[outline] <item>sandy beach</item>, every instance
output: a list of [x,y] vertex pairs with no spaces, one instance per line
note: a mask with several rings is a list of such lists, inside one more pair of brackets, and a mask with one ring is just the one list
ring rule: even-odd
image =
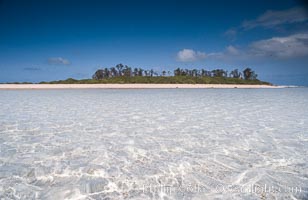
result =
[[259,85],[245,85],[223,84],[0,84],[0,89],[170,89],[175,88],[173,89],[180,88],[186,89],[203,88],[223,88],[221,89],[230,88],[244,88],[249,89],[272,88],[284,88],[287,86],[281,86]]

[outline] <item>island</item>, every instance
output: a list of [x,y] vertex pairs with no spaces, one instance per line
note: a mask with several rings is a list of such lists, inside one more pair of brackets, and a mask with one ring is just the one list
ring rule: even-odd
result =
[[0,85],[0,89],[49,89],[98,88],[114,89],[119,88],[127,89],[132,88],[140,89],[141,88],[218,88],[280,88],[283,86],[276,86],[268,82],[257,79],[257,73],[250,68],[245,68],[242,72],[236,68],[230,72],[226,70],[222,69],[209,70],[203,69],[187,69],[177,68],[171,72],[172,71],[163,70],[159,72],[152,69],[148,70],[140,68],[133,68],[123,64],[119,64],[114,67],[98,69],[93,75],[91,79],[83,79],[79,80],[71,78],[64,80],[51,81],[49,82],[43,81],[35,84],[26,82],[20,83],[9,83]]

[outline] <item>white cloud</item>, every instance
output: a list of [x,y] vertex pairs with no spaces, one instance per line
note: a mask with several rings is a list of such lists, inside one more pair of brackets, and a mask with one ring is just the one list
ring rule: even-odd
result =
[[240,53],[239,49],[235,48],[235,47],[231,45],[227,47],[226,48],[225,53],[229,55],[239,55]]
[[207,54],[207,58],[219,59],[223,59],[235,57],[243,54],[243,52],[239,49],[231,45],[227,46],[223,51],[219,52],[212,52]]
[[177,54],[177,60],[181,62],[192,62],[206,58],[206,54],[203,52],[197,51],[190,49],[184,49],[180,51]]
[[269,39],[257,41],[252,43],[250,46],[250,54],[254,55],[255,56],[271,56],[281,58],[291,58],[304,56],[308,56],[308,33],[303,33],[305,34],[296,34],[285,37],[274,37]]
[[60,57],[53,57],[48,59],[48,63],[54,65],[70,65],[70,61],[67,59]]
[[277,11],[275,11],[269,10],[264,13],[257,18],[258,19],[245,21],[241,24],[244,29],[250,29],[258,27],[261,27],[272,28],[279,25],[286,24],[290,24],[295,23],[304,22],[308,20],[308,15],[305,9],[300,7],[296,7],[285,10]]
[[227,30],[224,34],[224,36],[225,36],[231,40],[234,41],[236,39],[238,32],[236,28],[231,28]]
[[185,61],[194,61],[200,59],[200,56],[203,60],[206,56],[207,59],[224,60],[229,60],[238,61],[249,60],[268,59],[276,58],[281,59],[293,59],[301,57],[308,57],[308,33],[303,33],[299,34],[290,35],[285,37],[274,37],[267,39],[255,41],[251,43],[246,46],[239,48],[231,45],[226,47],[225,49],[219,52],[214,52],[202,53],[203,56],[192,50],[184,49],[178,53],[178,60]]

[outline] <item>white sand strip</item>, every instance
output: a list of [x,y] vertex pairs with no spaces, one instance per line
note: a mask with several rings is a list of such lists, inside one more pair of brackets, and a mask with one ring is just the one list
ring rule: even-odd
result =
[[225,88],[257,88],[255,89],[262,88],[284,88],[287,86],[281,86],[259,85],[247,85],[225,84],[0,84],[0,89],[161,89],[184,88]]

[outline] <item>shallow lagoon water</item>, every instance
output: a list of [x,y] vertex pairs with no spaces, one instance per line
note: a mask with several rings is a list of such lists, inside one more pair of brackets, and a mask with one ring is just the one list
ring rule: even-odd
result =
[[303,88],[291,89],[149,89],[105,90],[101,89],[49,90],[0,90],[0,199],[263,199],[308,199],[308,89]]

